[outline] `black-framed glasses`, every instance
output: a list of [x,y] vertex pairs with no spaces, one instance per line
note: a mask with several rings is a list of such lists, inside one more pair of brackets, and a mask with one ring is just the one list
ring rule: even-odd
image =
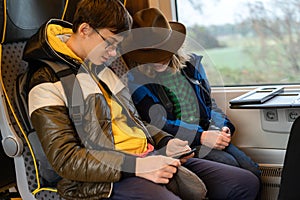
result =
[[111,52],[112,51],[118,51],[119,49],[119,45],[115,45],[101,35],[99,31],[97,29],[93,28],[96,33],[101,37],[101,39],[107,43],[107,46],[105,48],[106,50]]

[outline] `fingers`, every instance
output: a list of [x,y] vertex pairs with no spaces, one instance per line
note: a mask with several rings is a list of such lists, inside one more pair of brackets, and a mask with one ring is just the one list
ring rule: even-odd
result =
[[[181,165],[180,161],[179,159],[175,159],[171,157],[161,156],[152,156],[156,158],[155,160],[156,162],[152,164],[160,165],[159,164],[158,162],[160,162],[161,168],[168,166],[170,166],[177,167]],[[159,158],[162,161],[158,161]]]
[[175,145],[183,147],[190,147],[188,145],[188,141],[186,141],[175,138],[174,140],[173,138],[173,140],[175,144]]
[[226,133],[222,132],[221,131],[215,145],[215,148],[222,150],[228,146],[231,141],[231,138],[228,137]]
[[228,146],[231,141],[231,136],[228,134],[224,132],[216,131],[211,131],[206,135],[207,139],[206,144],[203,145],[208,145],[213,148],[220,150],[222,150]]
[[229,128],[227,127],[223,127],[221,130],[222,135],[230,139],[231,141],[231,133]]
[[181,164],[185,163],[185,161],[186,163],[189,158],[193,158],[195,155],[195,153],[193,153],[185,157],[181,158],[180,159]]
[[161,184],[165,184],[169,183],[169,179],[173,177],[173,174],[169,174],[167,173],[163,174],[163,173],[158,171],[158,172],[150,174],[140,174],[139,177],[141,177],[151,181],[155,183]]
[[228,127],[224,126],[225,127],[222,127],[221,131],[227,133],[231,134],[230,133],[230,129]]
[[169,165],[174,167],[178,167],[182,164],[181,163],[179,159],[173,159],[173,160]]
[[166,166],[162,169],[162,176],[167,178],[171,178],[173,177],[169,175],[172,174],[173,174],[177,172],[177,167],[179,166],[168,165]]
[[217,149],[222,150],[228,146],[231,141],[231,135],[223,131],[217,131],[213,130],[215,131],[204,131],[202,134],[201,139],[201,143],[206,146]]
[[167,184],[169,181],[177,171],[177,168],[180,164],[180,162],[174,162],[172,163],[170,164],[172,165],[167,165],[162,168],[156,172],[157,181],[160,181],[157,183]]
[[[137,160],[137,164],[139,168],[142,168],[140,170],[136,170],[136,176],[144,178],[152,181],[156,183],[164,184],[168,183],[170,178],[172,178],[174,173],[176,173],[177,169],[181,164],[179,160],[168,157],[162,156],[148,156],[150,157],[142,158],[138,158]],[[141,161],[143,163],[140,165]]]
[[228,145],[224,144],[217,144],[213,147],[216,149],[221,150],[225,149]]
[[227,133],[222,132],[221,131],[219,135],[220,135],[219,139],[220,137],[222,141],[225,142],[230,143],[231,141],[231,135]]
[[184,141],[176,138],[174,139],[172,139],[168,142],[166,150],[166,155],[171,156],[179,153],[182,152],[190,151],[191,149],[188,145],[188,141]]
[[231,138],[228,138],[228,137],[221,134],[220,133],[220,138],[219,136],[216,142],[215,147],[215,148],[221,150],[225,149],[230,143],[231,142]]

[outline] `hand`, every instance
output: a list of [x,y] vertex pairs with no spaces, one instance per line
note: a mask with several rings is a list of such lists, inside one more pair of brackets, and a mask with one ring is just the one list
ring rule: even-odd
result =
[[226,126],[222,127],[221,131],[222,131],[231,135],[231,133],[230,129]]
[[195,155],[195,153],[193,153],[189,155],[181,158],[180,159],[181,164],[184,164],[186,162],[188,162],[186,161],[190,158],[193,158]]
[[174,173],[176,173],[177,169],[177,167],[181,165],[179,160],[169,157],[163,156],[159,155],[161,156],[150,156],[142,158],[137,158],[136,163],[136,176],[139,177],[144,178],[151,181],[155,183],[163,184],[167,184],[169,181],[169,179],[173,177]]
[[166,151],[166,155],[172,157],[172,155],[179,154],[177,153],[189,151],[192,149],[188,146],[188,141],[184,141],[176,138],[175,139],[171,139],[167,144]]
[[[200,142],[204,145],[215,149],[222,150],[226,147],[228,146],[231,141],[231,138],[230,129],[227,127],[223,127],[222,130],[223,131],[214,130],[204,131],[201,136]],[[229,130],[229,132],[228,134],[227,132],[228,130],[225,128],[228,128]]]

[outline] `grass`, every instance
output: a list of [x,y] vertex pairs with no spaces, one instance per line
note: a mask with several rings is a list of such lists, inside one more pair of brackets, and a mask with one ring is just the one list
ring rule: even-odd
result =
[[281,63],[289,63],[284,56],[279,62],[278,59],[278,54],[271,54],[273,48],[277,47],[273,45],[268,46],[269,49],[262,51],[258,45],[254,46],[252,44],[258,44],[255,39],[233,38],[222,38],[222,43],[226,44],[228,47],[211,49],[197,52],[205,57],[203,59],[203,64],[206,70],[209,80],[212,85],[247,85],[273,83],[300,83],[300,76],[299,72],[292,72],[290,67],[288,65],[284,65]]
[[243,51],[242,47],[229,47],[225,48],[222,48],[207,50],[207,53],[209,57],[212,61],[218,68],[223,67],[228,67],[238,69],[236,68],[242,69],[246,67],[252,67],[254,64],[249,56]]

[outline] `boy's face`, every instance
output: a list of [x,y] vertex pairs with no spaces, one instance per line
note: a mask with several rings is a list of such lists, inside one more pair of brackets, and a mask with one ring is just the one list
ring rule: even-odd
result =
[[92,46],[91,50],[88,55],[88,59],[95,64],[98,65],[102,64],[106,62],[111,58],[116,56],[117,54],[119,44],[123,39],[123,37],[121,36],[116,35],[113,33],[108,29],[94,29],[94,35],[93,39],[94,43]]

